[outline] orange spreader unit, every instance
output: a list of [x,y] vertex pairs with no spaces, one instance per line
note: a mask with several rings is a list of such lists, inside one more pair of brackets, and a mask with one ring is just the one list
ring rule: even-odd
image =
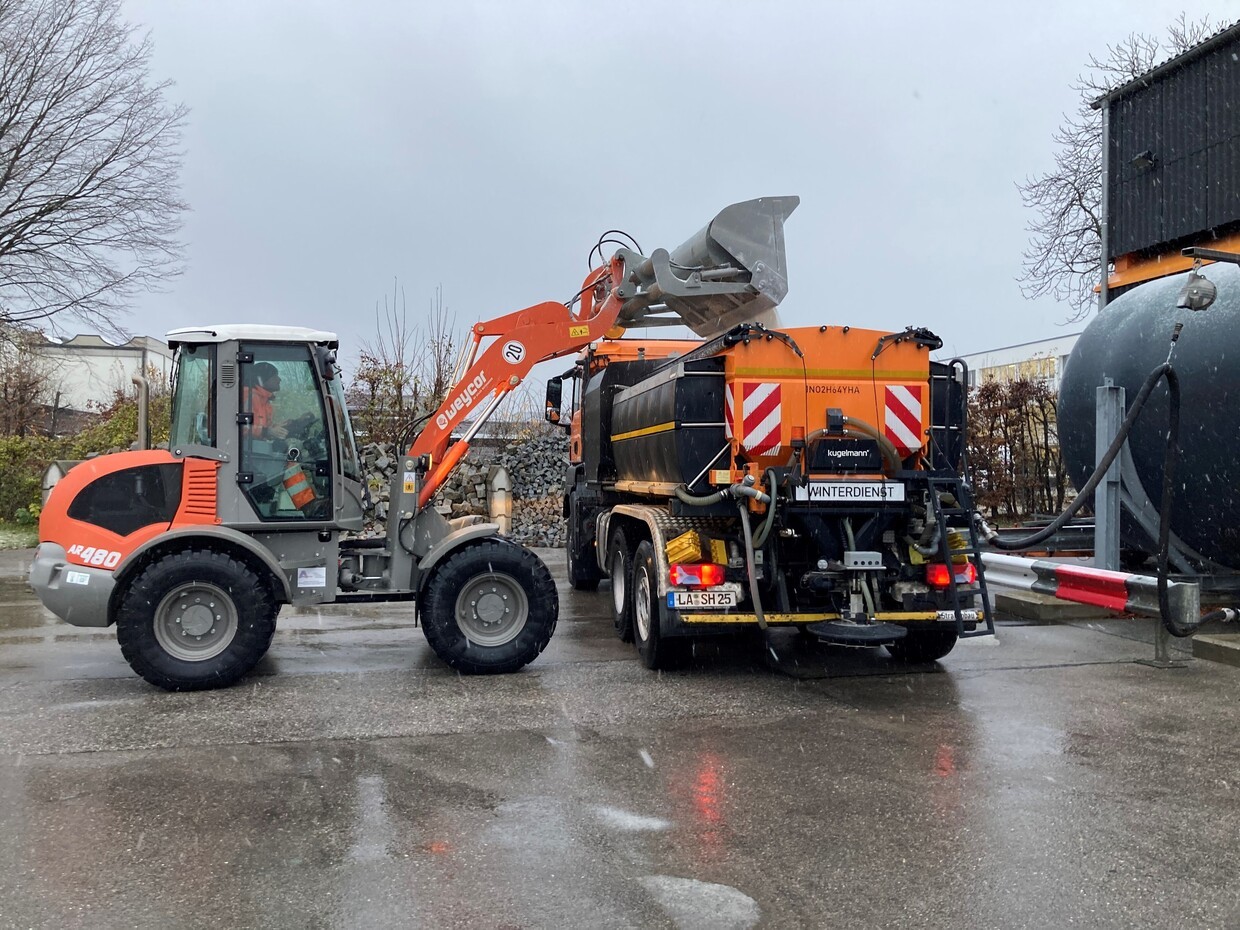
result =
[[889,342],[874,356],[884,332],[837,326],[783,329],[802,351],[803,358],[781,340],[756,338],[729,348],[725,354],[725,429],[740,457],[761,467],[786,464],[795,430],[825,429],[828,409],[838,409],[848,418],[872,426],[889,439],[903,458],[923,449],[930,425],[929,382],[929,350],[913,341]]

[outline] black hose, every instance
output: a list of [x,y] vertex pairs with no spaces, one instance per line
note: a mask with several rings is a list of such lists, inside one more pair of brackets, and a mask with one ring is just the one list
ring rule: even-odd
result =
[[[1009,551],[1027,549],[1047,540],[1061,529],[1092,497],[1093,493],[1121,451],[1133,426],[1143,409],[1152,390],[1163,377],[1168,376],[1169,385],[1176,374],[1168,361],[1152,371],[1141,388],[1118,432],[1095,471],[1067,509],[1046,527],[1026,537],[1005,540],[995,537],[988,539],[988,543],[997,549]],[[1175,390],[1175,424],[1178,429],[1178,379]]]
[[1153,389],[1159,381],[1166,379],[1168,391],[1168,425],[1166,447],[1164,455],[1162,497],[1160,502],[1157,565],[1157,582],[1160,619],[1167,632],[1180,639],[1192,636],[1205,624],[1215,621],[1236,620],[1238,611],[1226,608],[1214,610],[1189,623],[1181,623],[1175,616],[1170,604],[1169,591],[1169,562],[1171,510],[1174,493],[1174,472],[1179,453],[1180,404],[1181,400],[1178,376],[1168,360],[1153,370],[1144,383],[1117,434],[1097,468],[1070,507],[1048,526],[1030,536],[1015,540],[990,539],[990,544],[997,548],[1008,550],[1028,548],[1047,539],[1061,528],[1091,496],[1118,455]]
[[764,473],[768,494],[771,500],[765,517],[753,539],[753,546],[756,550],[764,545],[768,538],[775,521],[776,511],[778,477],[772,468],[767,468]]
[[1213,621],[1234,620],[1238,616],[1235,610],[1224,608],[1214,610],[1189,623],[1181,624],[1174,615],[1170,605],[1168,585],[1171,506],[1173,494],[1173,473],[1179,454],[1178,438],[1180,417],[1180,395],[1178,377],[1170,365],[1166,365],[1165,376],[1167,380],[1169,393],[1169,420],[1166,450],[1164,456],[1162,497],[1160,505],[1157,567],[1158,599],[1163,625],[1170,634],[1179,638],[1190,637],[1204,625]]
[[[749,590],[759,628],[765,633],[768,628],[761,602],[756,579],[754,550],[751,537],[751,531],[748,511],[744,501],[737,501],[742,527],[742,534],[744,538],[746,551],[746,565]],[[773,500],[770,506],[774,507]]]

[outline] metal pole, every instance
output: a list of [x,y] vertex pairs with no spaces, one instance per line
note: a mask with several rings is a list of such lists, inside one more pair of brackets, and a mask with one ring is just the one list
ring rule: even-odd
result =
[[1110,125],[1110,103],[1102,107],[1101,180],[1100,217],[1100,274],[1098,304],[1099,312],[1105,308],[1109,300],[1108,286],[1109,282],[1109,180],[1110,168],[1109,147]]
[[[1094,500],[1095,524],[1095,567],[1110,570],[1120,570],[1120,532],[1121,470],[1118,456],[1095,491]],[[1126,393],[1124,387],[1115,385],[1108,377],[1096,390],[1096,425],[1095,438],[1096,460],[1099,464],[1118,432],[1126,412]]]

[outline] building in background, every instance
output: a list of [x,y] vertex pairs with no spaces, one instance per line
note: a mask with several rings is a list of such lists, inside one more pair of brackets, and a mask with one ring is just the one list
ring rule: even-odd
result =
[[[1022,379],[1046,383],[1053,390],[1058,391],[1066,363],[1080,334],[1072,333],[1052,338],[958,356],[967,364],[969,372],[969,387],[974,388],[990,380],[1011,381]],[[938,361],[948,361],[941,357]]]
[[132,379],[139,375],[168,384],[171,378],[173,354],[167,344],[152,337],[137,335],[122,345],[115,345],[96,335],[78,335],[63,341],[46,341],[36,347],[39,356],[47,363],[48,381],[47,403],[57,410],[87,411],[110,403],[118,390],[127,392],[132,389]]

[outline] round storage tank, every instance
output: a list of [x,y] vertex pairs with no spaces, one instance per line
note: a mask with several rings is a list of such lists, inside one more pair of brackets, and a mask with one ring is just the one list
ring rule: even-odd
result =
[[[1060,440],[1065,462],[1075,487],[1081,487],[1095,469],[1095,390],[1107,378],[1126,389],[1126,402],[1131,405],[1149,373],[1166,359],[1174,324],[1185,324],[1171,360],[1181,386],[1180,458],[1177,463],[1171,531],[1184,543],[1208,559],[1232,568],[1240,567],[1240,368],[1240,267],[1212,263],[1202,271],[1217,286],[1218,298],[1208,310],[1197,313],[1174,306],[1188,273],[1148,282],[1116,298],[1088,325],[1071,354],[1061,384],[1059,404]],[[1160,506],[1168,410],[1166,381],[1157,386],[1128,439],[1136,471],[1155,510]],[[1125,515],[1122,534],[1124,547],[1153,553],[1157,544]]]

